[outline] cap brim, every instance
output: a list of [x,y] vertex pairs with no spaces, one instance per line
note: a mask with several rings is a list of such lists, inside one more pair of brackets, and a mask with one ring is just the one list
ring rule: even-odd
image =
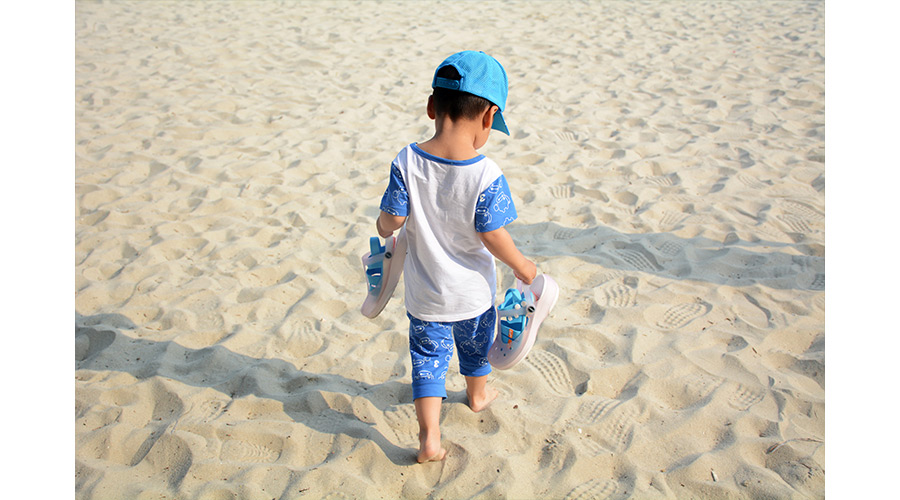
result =
[[492,129],[499,131],[509,136],[510,134],[504,118],[502,114],[502,111],[498,110],[493,116],[493,120]]

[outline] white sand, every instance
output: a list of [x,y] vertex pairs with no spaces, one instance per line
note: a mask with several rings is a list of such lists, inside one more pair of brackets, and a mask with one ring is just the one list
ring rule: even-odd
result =
[[[819,498],[825,495],[825,335],[824,2],[415,3],[409,2],[78,2],[76,8],[75,458],[77,498],[760,498]],[[509,228],[521,249],[562,285],[561,299],[526,362],[491,377],[502,396],[481,415],[467,410],[462,378],[452,369],[441,426],[449,456],[443,464],[414,465],[417,430],[411,396],[402,287],[376,321],[357,312],[365,291],[360,266],[393,155],[407,143],[429,138],[432,126],[424,112],[433,67],[451,52],[482,49],[502,61],[511,78],[507,118],[513,137],[494,133],[484,151],[504,168],[521,218]],[[512,284],[511,272],[500,266],[502,287]]]

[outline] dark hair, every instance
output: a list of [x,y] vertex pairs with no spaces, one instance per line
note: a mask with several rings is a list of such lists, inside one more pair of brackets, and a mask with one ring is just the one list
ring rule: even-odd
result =
[[[488,108],[493,105],[489,100],[466,92],[442,88],[433,88],[433,94],[434,106],[436,115],[441,116],[446,115],[452,120],[476,118]],[[437,71],[437,77],[455,80],[460,80],[460,75],[454,66],[446,66]]]

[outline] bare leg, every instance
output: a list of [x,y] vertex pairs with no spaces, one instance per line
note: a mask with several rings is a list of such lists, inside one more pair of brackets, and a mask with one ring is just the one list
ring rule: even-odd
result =
[[487,387],[487,375],[478,377],[466,377],[468,404],[474,412],[479,412],[487,407],[500,393],[492,387]]
[[415,406],[419,428],[419,436],[420,446],[417,458],[417,462],[422,463],[432,461],[438,461],[443,460],[446,454],[446,450],[441,447],[440,418],[442,397],[423,397],[415,400]]

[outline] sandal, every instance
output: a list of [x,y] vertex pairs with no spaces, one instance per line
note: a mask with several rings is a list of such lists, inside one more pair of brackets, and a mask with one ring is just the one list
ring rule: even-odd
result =
[[362,314],[369,318],[376,318],[390,300],[402,274],[407,248],[405,227],[397,235],[388,237],[382,246],[380,237],[370,237],[370,252],[362,256],[362,262],[367,284],[367,295],[361,308]]
[[517,279],[517,287],[508,289],[503,302],[498,308],[498,333],[488,353],[488,359],[491,365],[499,369],[508,369],[524,359],[534,344],[540,326],[557,302],[559,295],[559,287],[549,275],[538,275],[531,285],[526,285]]

